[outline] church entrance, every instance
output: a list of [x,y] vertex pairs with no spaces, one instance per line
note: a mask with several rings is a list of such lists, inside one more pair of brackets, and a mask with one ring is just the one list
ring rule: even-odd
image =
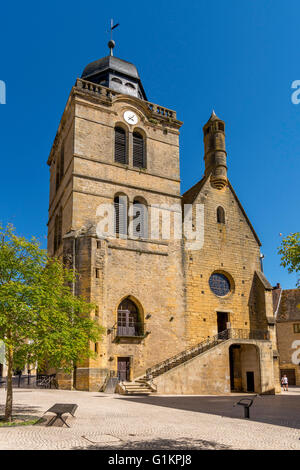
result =
[[130,358],[128,357],[118,357],[118,378],[120,382],[125,381],[129,381],[130,379]]
[[227,328],[227,324],[229,320],[228,315],[228,313],[224,312],[217,312],[217,323],[218,333],[222,333],[221,332],[226,330]]

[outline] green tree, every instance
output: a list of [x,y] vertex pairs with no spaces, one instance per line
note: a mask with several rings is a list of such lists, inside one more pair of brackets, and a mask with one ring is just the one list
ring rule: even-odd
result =
[[26,364],[36,362],[40,364],[46,360],[49,367],[60,368],[66,371],[71,371],[76,363],[86,358],[94,355],[89,345],[99,340],[104,329],[91,319],[90,314],[94,307],[83,298],[72,294],[71,286],[76,280],[76,274],[64,267],[59,259],[49,257],[35,238],[28,240],[15,234],[15,229],[11,224],[6,227],[0,226],[0,341],[4,341],[7,367],[7,391],[5,411],[5,420],[12,420],[13,395],[12,378],[14,369],[23,369]]
[[[278,252],[281,256],[281,266],[289,268],[288,269],[289,274],[294,272],[299,274],[300,270],[300,232],[296,232],[289,235],[282,240],[281,245],[278,250]],[[300,277],[297,282],[297,287],[300,287]]]

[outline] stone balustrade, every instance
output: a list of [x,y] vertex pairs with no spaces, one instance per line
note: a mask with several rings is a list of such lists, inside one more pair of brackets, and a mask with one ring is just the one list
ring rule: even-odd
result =
[[[96,84],[82,79],[77,79],[76,84],[76,88],[82,89],[97,95],[110,99],[114,96],[121,94],[117,92],[101,85]],[[172,110],[166,108],[149,102],[144,101],[150,111],[152,112],[153,118],[158,117],[162,117],[170,119],[176,119],[176,112]]]

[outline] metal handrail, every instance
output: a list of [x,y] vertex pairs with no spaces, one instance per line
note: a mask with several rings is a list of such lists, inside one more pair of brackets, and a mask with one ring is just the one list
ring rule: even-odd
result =
[[264,330],[256,330],[234,329],[227,329],[217,334],[212,337],[210,337],[194,346],[187,349],[151,367],[146,370],[146,378],[151,377],[153,373],[158,375],[171,365],[174,367],[178,362],[182,363],[217,345],[221,342],[231,339],[239,339],[262,340],[269,340],[269,332]]

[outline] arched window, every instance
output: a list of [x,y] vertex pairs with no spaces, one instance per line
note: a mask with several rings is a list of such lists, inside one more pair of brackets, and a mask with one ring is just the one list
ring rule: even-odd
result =
[[223,208],[224,207],[219,206],[217,209],[217,222],[220,223],[225,224],[225,212]]
[[114,198],[114,217],[115,233],[117,234],[126,235],[127,233],[127,200],[126,196],[118,196]]
[[126,152],[127,154],[126,137],[126,133],[124,129],[120,127],[116,127],[115,130],[115,162],[126,164],[127,162],[127,157]]
[[118,310],[118,318],[117,322],[118,332],[118,336],[140,336],[142,332],[142,325],[139,320],[139,312],[137,307],[134,302],[127,298],[120,303]]
[[134,131],[133,136],[133,166],[135,167],[142,168],[146,168],[145,147],[144,143],[144,139],[142,135]]
[[133,203],[133,235],[134,237],[143,238],[147,238],[148,236],[148,210],[147,205],[138,199],[135,199]]

